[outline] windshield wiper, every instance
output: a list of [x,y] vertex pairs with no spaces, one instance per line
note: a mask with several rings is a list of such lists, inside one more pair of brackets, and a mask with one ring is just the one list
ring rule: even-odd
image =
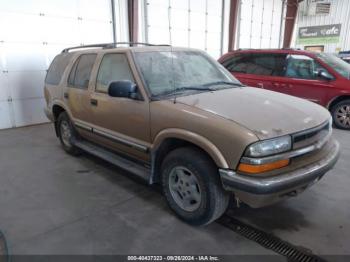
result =
[[204,85],[200,85],[198,86],[187,86],[179,87],[175,89],[177,93],[178,91],[182,92],[181,91],[191,90],[208,91],[216,91]]
[[221,85],[227,85],[239,87],[243,87],[244,85],[240,83],[231,82],[227,81],[215,81],[217,82],[213,82],[201,85],[185,86],[179,87],[172,90],[168,90],[164,92],[153,96],[155,98],[161,97],[178,94],[178,93],[182,93],[186,91],[202,91],[200,92],[207,91],[216,91],[220,89],[211,88],[210,86]]
[[180,93],[182,93],[185,91],[190,91],[188,90],[195,91],[214,91],[216,90],[209,87],[201,86],[182,86],[184,87],[179,87],[172,90],[166,90],[168,91],[152,96],[156,98],[159,97],[160,97],[172,95]]
[[229,85],[239,87],[243,87],[244,85],[240,83],[236,82],[222,81],[215,81],[217,82],[213,82],[202,85],[206,87],[218,85]]

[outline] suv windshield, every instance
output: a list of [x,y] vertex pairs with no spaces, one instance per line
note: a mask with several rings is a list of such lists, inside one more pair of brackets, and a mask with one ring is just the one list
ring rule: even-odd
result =
[[241,86],[243,85],[229,73],[218,63],[200,52],[190,51],[166,51],[162,52],[135,52],[135,58],[145,82],[153,97],[171,95],[177,93],[211,91],[229,88],[237,86]]
[[345,77],[345,78],[350,79],[350,64],[349,64],[337,57],[331,54],[321,53],[319,53],[318,55],[317,53],[317,57],[327,64],[340,74]]

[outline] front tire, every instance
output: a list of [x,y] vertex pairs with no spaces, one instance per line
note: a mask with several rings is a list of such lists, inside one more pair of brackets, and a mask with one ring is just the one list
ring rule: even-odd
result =
[[200,150],[192,147],[178,148],[168,154],[164,160],[161,167],[162,177],[162,183],[163,191],[169,206],[176,214],[179,218],[192,225],[206,225],[219,218],[227,209],[230,197],[229,193],[224,190],[221,184],[217,168],[210,158]]
[[334,123],[336,127],[341,129],[350,130],[350,100],[345,100],[338,103],[334,106],[333,105],[332,111],[331,111]]
[[59,116],[57,120],[57,125],[58,135],[62,146],[65,151],[70,154],[74,155],[78,155],[81,151],[71,142],[78,137],[68,115],[66,112],[62,112]]

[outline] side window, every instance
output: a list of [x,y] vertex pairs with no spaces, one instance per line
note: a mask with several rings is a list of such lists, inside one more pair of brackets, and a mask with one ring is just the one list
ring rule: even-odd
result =
[[242,55],[235,56],[229,60],[225,61],[224,65],[229,71],[234,72],[240,73],[260,75],[273,76],[283,76],[285,68],[285,59],[286,55],[282,54],[240,54]]
[[285,59],[286,55],[282,54],[253,54],[252,57],[253,62],[247,73],[259,75],[276,76],[282,76],[284,75],[285,65]]
[[96,54],[82,54],[77,60],[73,66],[70,73],[68,81],[68,85],[74,87],[86,89],[88,86],[92,69],[96,58]]
[[331,73],[330,74],[328,70],[321,65],[318,61],[314,60],[315,66],[315,73],[314,71],[316,79],[321,80],[326,80],[318,75],[320,71],[324,71],[327,74],[330,79],[334,79],[334,77]]
[[71,59],[71,54],[69,53],[65,53],[59,55],[55,57],[50,66],[46,77],[45,82],[46,84],[57,85],[58,85],[61,80],[63,74],[65,70]]
[[223,62],[223,66],[231,72],[242,73],[246,73],[246,65],[249,59],[247,55],[243,55],[236,55],[228,59]]
[[286,76],[291,78],[308,79],[315,80],[320,79],[317,73],[321,70],[325,71],[327,74],[331,76],[331,75],[325,68],[312,58],[304,55],[288,55],[287,60]]
[[129,80],[135,83],[126,55],[124,54],[106,54],[103,58],[99,69],[96,84],[96,91],[98,92],[107,93],[109,83],[113,81],[125,80]]
[[250,55],[248,54],[239,54],[241,55],[236,55],[230,58],[223,63],[223,66],[227,68],[230,72],[247,74],[247,68],[252,64],[252,60]]
[[78,63],[80,58],[78,58],[75,62],[70,72],[68,80],[68,85],[70,86],[74,86],[74,82],[76,70]]

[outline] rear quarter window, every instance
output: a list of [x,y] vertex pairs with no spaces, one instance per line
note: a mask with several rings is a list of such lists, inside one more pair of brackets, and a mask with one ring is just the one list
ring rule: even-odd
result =
[[60,54],[55,57],[51,64],[49,68],[45,79],[45,83],[47,84],[54,85],[58,85],[60,82],[63,74],[71,59],[71,54],[67,53],[63,54]]

